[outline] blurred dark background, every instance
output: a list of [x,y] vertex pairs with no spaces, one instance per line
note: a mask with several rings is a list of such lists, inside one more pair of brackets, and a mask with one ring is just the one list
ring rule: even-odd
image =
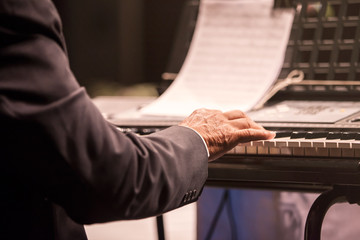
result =
[[72,69],[80,84],[86,87],[91,96],[104,95],[117,95],[120,88],[141,84],[149,86],[156,86],[160,84],[161,74],[165,71],[174,38],[179,17],[185,0],[155,0],[151,1],[129,0],[54,0],[63,21],[64,32],[67,43],[70,62]]

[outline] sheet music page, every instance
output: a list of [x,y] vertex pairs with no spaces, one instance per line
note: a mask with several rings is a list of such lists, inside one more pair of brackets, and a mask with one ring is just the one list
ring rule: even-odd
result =
[[198,18],[194,34],[188,54],[181,70],[176,79],[168,89],[154,102],[142,110],[142,114],[149,115],[186,117],[195,109],[203,107],[225,111],[236,109],[248,111],[257,103],[275,81],[281,69],[295,11],[291,9],[273,9],[273,0],[201,0]]

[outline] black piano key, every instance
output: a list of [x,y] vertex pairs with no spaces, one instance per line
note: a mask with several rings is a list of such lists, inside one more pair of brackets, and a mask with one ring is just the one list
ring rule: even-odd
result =
[[292,132],[290,139],[294,139],[305,138],[305,137],[308,132],[306,131],[296,131]]
[[341,132],[329,132],[326,138],[326,139],[330,140],[339,139],[341,138],[342,134]]
[[357,133],[355,132],[343,132],[340,139],[343,140],[355,140],[356,138]]
[[276,131],[276,135],[275,138],[279,138],[290,137],[293,131]]
[[313,132],[309,132],[305,135],[305,139],[314,139],[325,138],[327,137],[329,132],[327,131],[315,131]]
[[360,140],[360,132],[357,132],[355,138],[355,140]]

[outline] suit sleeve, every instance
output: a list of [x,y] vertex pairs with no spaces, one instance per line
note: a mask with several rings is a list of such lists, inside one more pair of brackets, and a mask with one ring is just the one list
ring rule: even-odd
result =
[[[58,14],[50,0],[2,0],[0,4],[0,120],[7,123],[5,128],[3,123],[0,132],[8,138],[1,149],[9,159],[9,163],[5,164],[14,174],[20,182],[49,200],[62,206],[73,219],[80,223],[90,223],[124,219],[134,219],[157,215],[197,200],[207,177],[207,154],[201,138],[192,130],[184,127],[174,126],[160,132],[146,136],[140,136],[130,133],[125,135],[105,121],[83,88],[79,86],[70,70]],[[16,142],[21,151],[11,151],[11,144]]]

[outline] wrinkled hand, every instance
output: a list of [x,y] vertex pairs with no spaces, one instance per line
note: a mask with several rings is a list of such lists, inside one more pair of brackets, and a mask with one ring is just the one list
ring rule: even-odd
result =
[[217,110],[201,109],[195,111],[188,117],[178,125],[189,127],[198,132],[203,138],[207,145],[210,154],[209,161],[214,160],[218,158],[237,145],[237,144],[252,141],[274,139],[275,133],[266,130],[261,126],[253,121],[244,113],[242,111],[236,110],[226,112],[222,112]]

